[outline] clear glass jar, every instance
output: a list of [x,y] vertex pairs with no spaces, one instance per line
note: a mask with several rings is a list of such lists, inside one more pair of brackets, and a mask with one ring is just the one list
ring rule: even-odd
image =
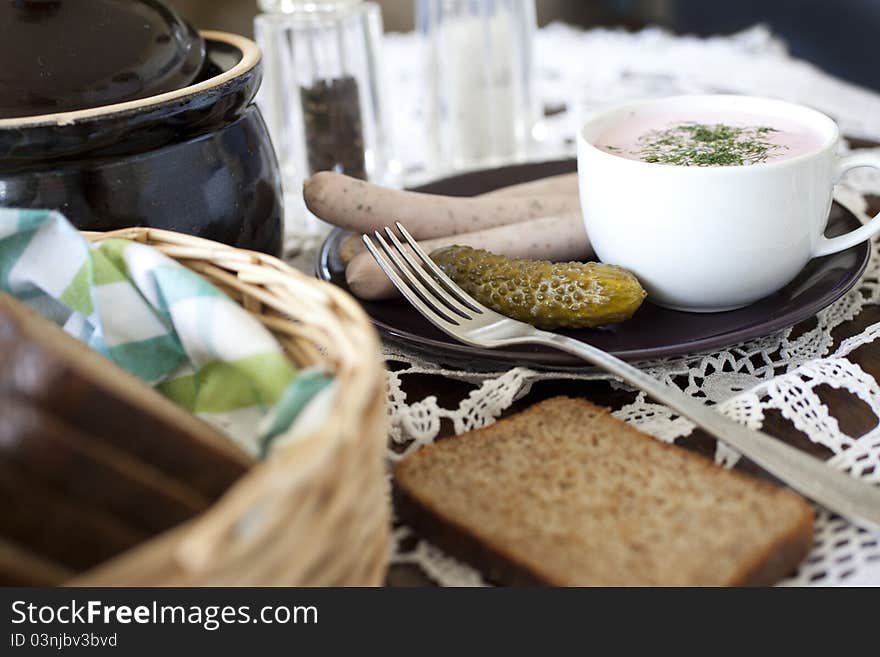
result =
[[533,90],[533,40],[536,27],[535,0],[416,0],[417,29],[422,35],[426,51],[428,109],[427,128],[431,150],[431,168],[438,172],[488,167],[527,159],[538,114],[536,96]]
[[307,213],[301,201],[302,182],[315,171],[332,170],[356,177],[386,183],[391,169],[387,150],[388,138],[382,101],[381,48],[383,30],[381,10],[376,3],[357,0],[259,0],[259,6],[265,11],[255,19],[255,34],[264,56],[264,78],[258,101],[272,136],[283,172],[288,209],[288,233],[305,234],[326,232],[326,226]]

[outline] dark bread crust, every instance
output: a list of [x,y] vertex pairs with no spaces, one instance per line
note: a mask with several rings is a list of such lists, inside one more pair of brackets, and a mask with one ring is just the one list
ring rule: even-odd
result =
[[133,526],[127,521],[93,508],[84,507],[73,502],[66,496],[51,489],[19,470],[6,464],[0,464],[0,503],[4,509],[0,516],[0,536],[19,544],[41,557],[62,565],[74,571],[81,571],[94,566],[135,546],[148,538],[148,533]]
[[10,296],[0,293],[0,394],[28,399],[30,403],[94,439],[125,451],[177,479],[210,499],[218,498],[253,465],[253,459],[200,419],[180,408],[147,385]]
[[551,581],[543,578],[525,565],[518,562],[514,557],[488,545],[429,505],[421,502],[413,495],[408,494],[401,485],[396,483],[392,490],[395,510],[399,518],[423,537],[446,552],[478,569],[486,580],[493,583],[502,583],[507,586],[528,587],[554,585]]
[[802,508],[803,514],[797,525],[784,535],[778,538],[776,543],[763,554],[755,559],[753,563],[744,566],[740,575],[729,582],[729,586],[771,586],[783,578],[793,573],[812,548],[814,543],[814,513],[805,501]]
[[0,537],[0,586],[6,587],[17,586],[59,586],[73,577],[73,571],[53,561],[44,558],[31,552],[24,547],[5,537]]
[[[701,469],[714,475],[734,478],[765,495],[795,503],[800,517],[791,529],[777,538],[761,553],[741,565],[735,574],[718,585],[737,586],[769,585],[792,572],[813,546],[813,511],[807,502],[794,493],[736,471],[724,470],[702,456],[675,446],[660,442],[613,417],[604,410],[584,400],[557,397],[537,404],[516,415],[502,420],[489,427],[469,433],[489,432],[500,434],[517,431],[517,426],[541,414],[558,412],[560,406],[576,405],[590,414],[601,413],[604,420],[616,422],[615,431],[650,443],[652,450],[670,450],[688,462],[689,467]],[[504,545],[489,545],[458,522],[438,504],[420,494],[417,482],[411,481],[409,472],[426,459],[429,464],[434,449],[454,449],[457,441],[467,440],[469,434],[463,434],[427,447],[401,461],[394,470],[395,495],[401,517],[421,534],[451,554],[479,568],[492,581],[512,585],[552,585],[563,586],[570,583],[556,580],[551,573],[541,572],[541,564],[521,563]]]
[[61,494],[69,501],[95,508],[125,520],[145,532],[158,533],[191,518],[208,508],[212,500],[192,489],[184,482],[177,481],[124,452],[94,440],[58,419],[31,406],[26,400],[5,396],[0,390],[0,464],[16,468],[35,482],[39,482]]

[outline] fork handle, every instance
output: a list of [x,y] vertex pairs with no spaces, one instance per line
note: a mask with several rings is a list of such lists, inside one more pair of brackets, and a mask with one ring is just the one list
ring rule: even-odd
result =
[[762,432],[750,429],[720,414],[709,407],[676,389],[666,385],[629,364],[597,348],[569,337],[542,331],[536,331],[536,342],[557,348],[580,357],[645,392],[658,401],[668,406],[693,422],[708,433],[727,444],[800,493],[856,524],[872,531],[880,530],[880,489],[833,468],[816,458]]

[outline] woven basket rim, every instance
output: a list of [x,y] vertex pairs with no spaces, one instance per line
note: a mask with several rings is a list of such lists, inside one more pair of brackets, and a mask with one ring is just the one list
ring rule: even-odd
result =
[[[316,495],[326,495],[328,483],[316,484],[341,463],[351,463],[362,480],[351,474],[331,485],[332,493],[348,503],[329,507],[341,514],[369,500],[373,513],[360,512],[349,521],[373,524],[358,531],[377,540],[375,549],[346,557],[353,562],[372,554],[371,561],[356,568],[372,578],[384,576],[390,528],[390,511],[384,467],[386,428],[384,368],[379,351],[379,337],[359,304],[337,286],[307,276],[276,257],[162,229],[135,227],[106,232],[82,232],[92,242],[123,238],[154,247],[220,286],[274,334],[296,366],[322,364],[330,369],[338,380],[339,405],[316,435],[274,451],[270,457],[256,465],[200,517],[120,556],[75,581],[84,584],[111,584],[124,573],[131,573],[163,555],[171,583],[212,581],[212,574],[222,573],[222,578],[232,577],[231,568],[246,568],[245,555],[251,553],[255,539],[242,538],[241,524],[258,509],[262,512],[266,536],[287,536],[284,523],[293,524],[304,513],[292,500],[300,499],[304,507]],[[319,548],[308,552],[316,562],[297,571],[296,565],[284,564],[285,572],[298,584],[323,580],[320,565],[328,558]],[[330,523],[319,513],[310,519],[313,529]],[[172,546],[167,549],[155,547],[164,540]],[[334,572],[343,568],[336,562]]]

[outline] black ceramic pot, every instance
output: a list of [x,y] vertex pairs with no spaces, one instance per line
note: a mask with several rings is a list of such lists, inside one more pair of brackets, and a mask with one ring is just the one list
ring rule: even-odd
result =
[[7,0],[0,3],[0,86],[0,118],[11,118],[77,110],[143,98],[185,87],[193,83],[202,69],[205,51],[203,39],[176,11],[160,0]]
[[261,79],[260,55],[257,46],[246,38],[228,34],[205,31],[206,65],[200,80],[189,87],[140,100],[61,114],[0,120],[0,206],[59,209],[76,226],[85,230],[110,230],[134,225],[178,231],[276,255],[280,253],[283,227],[281,176],[267,129],[253,101]]

